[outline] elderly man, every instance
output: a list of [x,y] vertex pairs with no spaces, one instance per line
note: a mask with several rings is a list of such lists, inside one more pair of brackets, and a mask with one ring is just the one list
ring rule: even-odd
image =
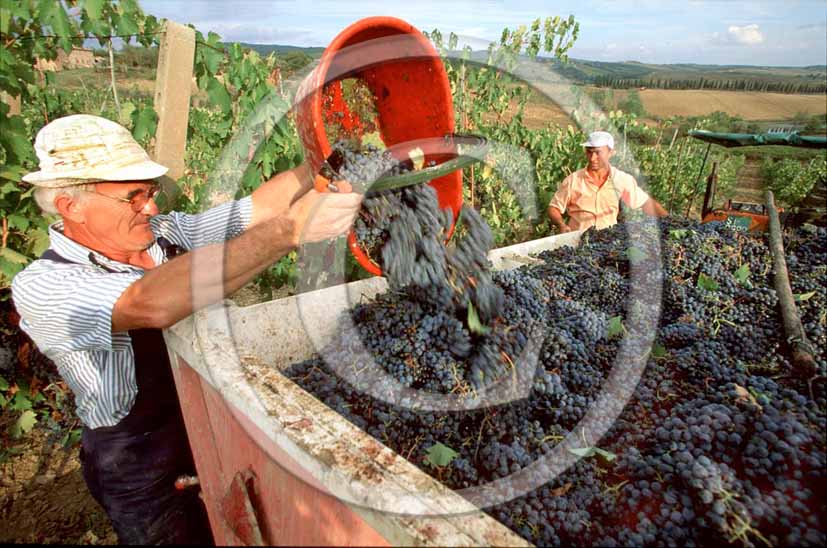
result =
[[[246,198],[224,204],[197,215],[174,213],[160,215],[154,199],[159,188],[155,180],[168,170],[152,161],[124,127],[97,116],[75,115],[53,121],[39,132],[34,143],[41,169],[23,178],[35,187],[35,198],[43,211],[61,216],[50,228],[50,249],[13,279],[13,299],[21,317],[21,327],[53,362],[75,395],[78,415],[84,424],[81,457],[84,477],[91,492],[108,514],[122,543],[139,544],[174,543],[212,543],[210,528],[196,492],[174,490],[176,477],[195,472],[161,329],[172,325],[208,302],[193,303],[193,287],[217,300],[234,292],[300,243],[326,240],[347,232],[360,205],[361,196],[352,193],[320,194],[313,189],[313,179],[306,165],[275,176]],[[197,264],[224,264],[223,278],[193,267]]]
[[[552,198],[548,207],[548,216],[561,233],[589,228],[594,225],[598,230],[617,224],[620,199],[629,207],[642,209],[646,214],[659,217],[667,216],[665,209],[640,188],[632,175],[612,167],[609,162],[614,153],[614,139],[608,132],[597,131],[590,134],[588,140],[583,144],[588,163],[586,167],[571,174],[563,181]],[[568,213],[569,221],[565,223],[563,213]]]

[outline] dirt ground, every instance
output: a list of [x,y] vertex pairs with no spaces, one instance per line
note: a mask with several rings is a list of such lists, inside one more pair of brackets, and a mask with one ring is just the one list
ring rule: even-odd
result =
[[760,174],[761,161],[751,157],[747,157],[746,161],[737,174],[737,179],[738,185],[732,200],[744,202],[758,203],[763,204],[765,201],[764,193],[766,189]]
[[0,543],[69,544],[117,544],[117,538],[104,512],[89,493],[82,476],[79,459],[79,445],[66,449],[59,444],[59,440],[42,429],[36,427],[17,447],[22,451],[0,464]]

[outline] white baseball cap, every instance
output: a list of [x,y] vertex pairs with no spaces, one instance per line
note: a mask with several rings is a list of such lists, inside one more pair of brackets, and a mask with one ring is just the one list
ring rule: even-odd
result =
[[39,160],[40,171],[27,174],[21,179],[36,186],[54,188],[104,181],[118,182],[155,179],[165,174],[169,169],[152,161],[146,152],[135,140],[127,129],[116,123],[98,116],[81,114],[62,117],[44,126],[37,134],[34,145],[35,152]]
[[614,138],[610,133],[603,131],[596,131],[589,134],[588,140],[580,145],[582,146],[591,148],[595,148],[603,146],[608,146],[609,150],[614,148]]

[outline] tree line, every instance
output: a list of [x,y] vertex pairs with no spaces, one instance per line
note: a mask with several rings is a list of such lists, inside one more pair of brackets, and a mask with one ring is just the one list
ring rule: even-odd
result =
[[660,89],[702,89],[738,91],[751,91],[774,92],[792,94],[817,94],[827,92],[827,82],[814,83],[792,82],[783,82],[759,79],[737,79],[707,78],[703,77],[691,79],[655,78],[622,78],[609,75],[600,75],[593,78],[591,83],[597,86],[618,89],[640,88],[644,87]]

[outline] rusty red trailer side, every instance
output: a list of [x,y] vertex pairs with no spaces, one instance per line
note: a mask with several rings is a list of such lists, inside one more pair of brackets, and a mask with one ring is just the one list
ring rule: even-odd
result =
[[184,416],[216,543],[222,545],[388,545],[387,541],[349,508],[331,495],[238,410],[231,407],[216,390],[180,357],[174,372],[184,412]]

